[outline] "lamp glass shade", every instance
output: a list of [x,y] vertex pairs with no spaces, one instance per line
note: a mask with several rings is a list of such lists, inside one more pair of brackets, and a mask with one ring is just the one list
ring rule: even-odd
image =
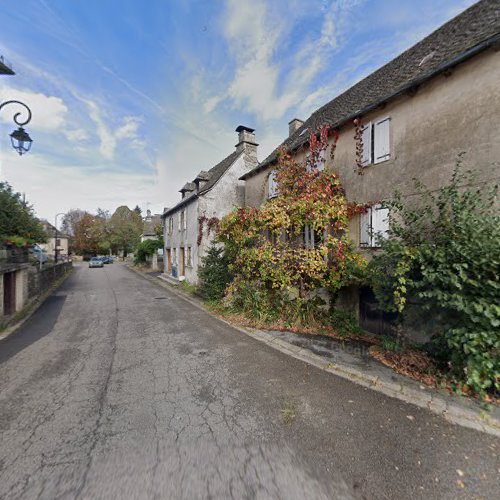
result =
[[17,129],[10,134],[12,146],[20,155],[27,153],[30,149],[33,141],[29,135],[22,126]]

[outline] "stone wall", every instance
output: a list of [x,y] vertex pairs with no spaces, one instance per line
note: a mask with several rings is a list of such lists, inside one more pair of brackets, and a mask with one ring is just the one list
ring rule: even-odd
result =
[[30,268],[28,273],[27,294],[28,301],[34,300],[44,293],[46,291],[60,278],[72,269],[72,262],[66,262],[53,265],[46,265],[41,269],[34,267]]

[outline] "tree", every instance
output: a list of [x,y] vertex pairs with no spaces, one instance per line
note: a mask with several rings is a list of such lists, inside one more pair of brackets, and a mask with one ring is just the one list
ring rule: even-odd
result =
[[62,220],[61,228],[62,232],[63,232],[70,236],[74,236],[75,234],[76,228],[79,222],[86,213],[88,213],[83,210],[79,209],[70,209],[64,216]]
[[76,225],[73,244],[75,252],[81,255],[86,254],[90,254],[105,253],[105,248],[109,249],[109,245],[104,244],[106,240],[105,227],[105,222],[101,217],[85,212]]
[[399,311],[407,322],[411,311],[417,319],[419,329],[425,319],[432,325],[434,334],[430,352],[440,358],[454,374],[477,392],[500,390],[500,316],[498,274],[500,267],[500,218],[497,212],[497,188],[483,189],[464,187],[474,185],[472,177],[459,173],[460,160],[450,183],[433,193],[417,182],[416,190],[421,195],[417,201],[408,200],[397,194],[388,204],[390,211],[390,238],[382,244],[382,250],[370,263],[374,288],[382,309]]
[[13,191],[12,187],[8,183],[0,182],[0,238],[3,240],[14,237],[20,238],[26,243],[45,242],[48,236],[35,216],[32,207],[23,200],[21,194]]
[[140,241],[140,237],[143,230],[143,222],[141,217],[135,210],[131,210],[126,206],[120,206],[115,211],[111,217],[110,222],[110,239],[112,248],[118,252],[123,252],[124,257],[136,248]]
[[137,204],[136,206],[133,210],[137,215],[142,216],[142,210]]

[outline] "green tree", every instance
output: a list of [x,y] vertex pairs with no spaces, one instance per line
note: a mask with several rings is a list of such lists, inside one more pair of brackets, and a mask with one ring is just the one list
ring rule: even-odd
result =
[[109,224],[110,230],[110,240],[112,248],[118,252],[122,251],[124,256],[135,249],[140,242],[140,237],[143,230],[143,222],[141,217],[134,210],[130,210],[127,206],[120,206],[115,211],[111,217]]
[[32,207],[23,200],[20,193],[14,191],[8,183],[0,182],[0,238],[3,240],[14,237],[20,238],[27,243],[45,242],[48,236],[35,216]]
[[434,333],[432,352],[446,362],[454,374],[479,393],[488,390],[500,390],[500,286],[498,282],[498,271],[500,267],[500,218],[496,210],[497,188],[487,189],[470,188],[474,181],[470,174],[460,174],[459,164],[448,185],[433,193],[417,182],[420,202],[408,201],[398,194],[388,204],[390,211],[390,238],[382,244],[382,252],[373,259],[370,266],[375,291],[382,308],[399,311],[407,320],[409,313],[421,323],[428,317],[431,321]]

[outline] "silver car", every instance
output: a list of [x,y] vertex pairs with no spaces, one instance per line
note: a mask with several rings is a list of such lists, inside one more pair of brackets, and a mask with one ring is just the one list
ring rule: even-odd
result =
[[101,259],[97,257],[92,257],[89,262],[89,268],[95,268],[93,267],[101,268],[103,267],[103,263]]

